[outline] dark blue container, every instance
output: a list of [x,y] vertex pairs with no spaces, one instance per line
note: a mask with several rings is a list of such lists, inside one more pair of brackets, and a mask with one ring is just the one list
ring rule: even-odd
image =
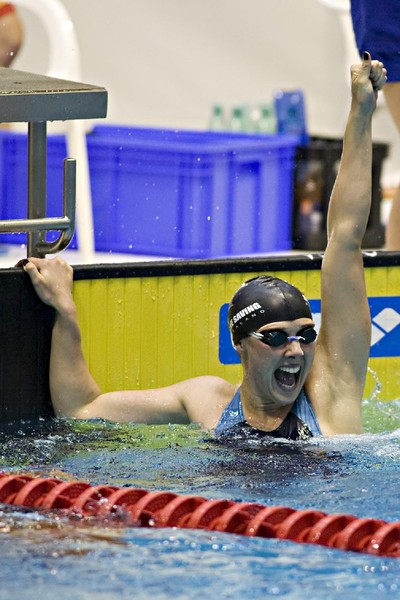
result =
[[[87,137],[95,231],[96,251],[144,254],[188,258],[207,258],[268,253],[291,249],[294,157],[299,140],[298,136],[282,135],[265,136],[219,132],[184,131],[108,126],[97,126]],[[1,219],[26,217],[27,189],[27,155],[25,134],[0,131],[1,193]],[[66,150],[63,136],[48,136],[48,216],[60,216],[62,211],[62,171]],[[2,234],[0,241],[23,243],[23,236]]]

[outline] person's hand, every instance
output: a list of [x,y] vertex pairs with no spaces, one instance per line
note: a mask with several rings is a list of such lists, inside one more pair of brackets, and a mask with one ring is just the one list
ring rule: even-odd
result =
[[20,261],[16,266],[22,266],[25,271],[29,276],[36,292],[42,301],[60,311],[66,308],[72,304],[72,294],[73,268],[60,258],[46,259],[42,259],[31,257],[27,260]]
[[367,111],[373,111],[376,106],[378,91],[382,89],[387,79],[387,72],[382,62],[375,60],[371,60],[371,56],[368,52],[364,52],[363,61],[359,64],[351,66],[352,99]]

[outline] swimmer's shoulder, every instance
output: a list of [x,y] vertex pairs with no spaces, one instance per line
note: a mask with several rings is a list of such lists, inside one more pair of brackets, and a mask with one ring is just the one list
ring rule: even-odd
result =
[[185,407],[191,422],[196,422],[207,428],[212,428],[219,419],[224,409],[229,403],[237,390],[238,386],[232,384],[221,377],[204,375],[192,378],[176,384],[180,387],[184,400]]

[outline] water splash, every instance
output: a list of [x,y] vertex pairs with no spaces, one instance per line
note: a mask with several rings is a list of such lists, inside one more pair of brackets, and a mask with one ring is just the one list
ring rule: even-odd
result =
[[363,426],[365,431],[369,433],[374,433],[395,431],[400,428],[400,399],[396,399],[391,401],[384,401],[380,400],[380,396],[382,389],[382,385],[375,371],[370,368],[367,368],[374,381],[374,387],[369,397],[363,400],[362,407]]

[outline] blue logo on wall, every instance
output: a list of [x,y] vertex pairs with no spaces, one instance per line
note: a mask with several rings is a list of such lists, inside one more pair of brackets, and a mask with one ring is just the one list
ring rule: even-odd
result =
[[[371,314],[372,324],[370,357],[385,357],[400,356],[400,296],[391,296],[387,297],[373,297],[369,298],[369,303]],[[219,320],[219,359],[222,364],[239,364],[240,362],[237,352],[232,345],[228,324],[228,304],[221,305]],[[317,328],[319,329],[321,305],[320,300],[311,300],[310,305]]]

